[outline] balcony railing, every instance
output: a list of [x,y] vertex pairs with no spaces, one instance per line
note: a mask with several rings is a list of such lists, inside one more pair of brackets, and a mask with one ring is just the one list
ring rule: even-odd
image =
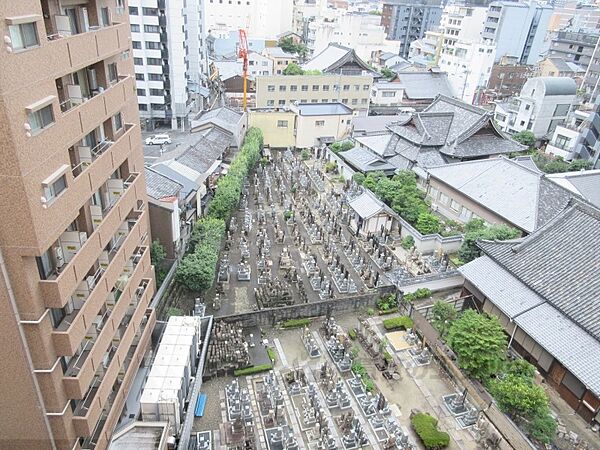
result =
[[[66,315],[58,325],[54,331],[67,331],[71,324],[76,318],[81,308],[74,308],[70,313]],[[98,284],[105,272],[105,268],[99,267],[92,276],[92,278],[86,279],[88,282],[88,284],[92,290]]]
[[61,112],[65,113],[76,107],[78,107],[109,90],[120,82],[128,78],[128,76],[123,76],[119,75],[117,79],[112,82],[107,86],[98,86],[94,89],[89,89],[90,93],[89,97],[71,97],[64,100],[60,103]]
[[[91,161],[83,161],[76,165],[72,165],[72,169],[73,177],[75,178],[82,173],[97,159],[109,148],[115,143],[110,140],[104,140],[99,142],[95,147],[91,149]],[[134,125],[126,124],[126,131]]]

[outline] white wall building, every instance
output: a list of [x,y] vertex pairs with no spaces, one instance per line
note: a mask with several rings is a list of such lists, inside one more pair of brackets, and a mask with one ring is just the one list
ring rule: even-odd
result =
[[212,29],[226,29],[236,32],[240,29],[245,29],[249,37],[275,37],[283,32],[290,31],[293,25],[293,0],[204,0],[205,19],[204,24],[209,33]]
[[528,80],[523,87],[519,96],[507,103],[497,104],[495,111],[495,118],[500,128],[504,131],[512,134],[527,130],[531,131],[539,139],[544,138],[549,139],[553,136],[555,129],[566,121],[569,111],[576,98],[576,84],[573,79],[565,77],[536,77]]
[[557,126],[550,141],[546,147],[545,152],[562,158],[568,161],[572,160],[578,157],[577,149],[577,145],[580,141],[580,137],[584,131],[591,114],[587,111],[575,111],[569,119],[562,125]]
[[341,10],[332,10],[328,16],[312,22],[308,25],[307,47],[315,55],[323,50],[331,43],[336,43],[354,49],[360,58],[366,61],[371,61],[374,53],[380,51],[398,54],[400,46],[400,41],[386,40],[385,28],[380,23],[380,16],[366,13],[347,13]]
[[540,4],[534,1],[530,3],[524,3],[504,1],[490,3],[487,13],[481,38],[493,40],[496,46],[496,63],[504,56],[516,57],[521,64],[533,65],[541,59],[540,55],[544,48],[544,42],[553,10],[551,6]]
[[248,72],[250,76],[255,77],[260,75],[265,76],[269,75],[273,75],[274,65],[274,61],[270,58],[259,53],[255,52],[250,52],[248,55]]
[[379,106],[399,106],[402,101],[404,93],[404,87],[401,83],[379,82],[375,82],[371,90],[371,99],[370,97],[371,104]]
[[448,73],[448,78],[457,96],[467,103],[474,103],[475,95],[479,88],[484,88],[488,83],[495,57],[495,48],[492,42],[481,38],[487,12],[487,8],[455,5],[445,7],[442,17],[439,31],[442,35],[437,39],[438,47],[438,64],[441,70]]
[[202,0],[170,0],[166,2],[159,0],[129,0],[129,7],[133,53],[136,76],[136,85],[141,119],[145,126],[151,128],[158,124],[170,124],[173,129],[184,128],[188,114],[202,108],[202,101],[199,91],[207,71],[207,65],[201,16]]

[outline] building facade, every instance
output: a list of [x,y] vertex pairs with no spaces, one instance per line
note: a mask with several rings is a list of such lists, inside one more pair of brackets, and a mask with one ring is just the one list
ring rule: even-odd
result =
[[500,1],[489,4],[482,34],[482,38],[492,40],[496,46],[496,63],[505,56],[516,57],[519,63],[533,65],[541,59],[540,55],[544,49],[544,42],[553,8],[547,5],[542,5],[534,1],[530,3],[525,3],[505,1]]
[[207,60],[202,22],[202,0],[171,0],[167,2],[163,0],[130,0],[129,7],[133,52],[136,76],[136,84],[140,115],[146,127],[152,129],[157,125],[169,125],[174,129],[185,128],[188,114],[204,107],[199,88],[206,84]]
[[128,14],[125,1],[91,0],[84,2],[60,2],[56,0],[24,0],[0,3],[1,26],[5,40],[0,81],[2,125],[0,135],[2,154],[0,209],[4,218],[0,225],[0,313],[3,335],[0,403],[5,412],[0,423],[0,447],[15,449],[105,449],[121,416],[135,376],[148,351],[156,313],[149,307],[155,288],[149,249],[150,242],[143,154],[138,116]]
[[383,7],[381,18],[381,25],[383,25],[388,39],[400,41],[399,56],[408,57],[411,43],[416,40],[424,37],[426,31],[430,31],[439,26],[443,9],[442,0],[422,0],[418,1],[396,0],[385,0]]
[[573,79],[564,77],[535,77],[528,80],[523,87],[519,96],[507,103],[497,103],[495,111],[495,118],[499,126],[503,131],[512,134],[527,130],[531,131],[538,139],[550,139],[557,126],[565,122],[576,98],[576,84]]
[[207,32],[216,29],[227,30],[236,32],[240,29],[245,29],[250,37],[274,37],[282,33],[292,30],[294,2],[293,0],[203,0],[204,6],[204,24]]
[[519,94],[525,83],[529,77],[533,76],[534,71],[532,67],[527,65],[519,64],[516,58],[509,58],[505,57],[500,62],[493,65],[487,87],[486,94],[488,101],[505,99]]

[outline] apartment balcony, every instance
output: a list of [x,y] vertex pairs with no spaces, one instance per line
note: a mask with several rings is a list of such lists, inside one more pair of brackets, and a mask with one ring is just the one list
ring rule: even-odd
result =
[[116,331],[119,336],[123,336],[122,321],[131,311],[135,311],[150,285],[149,280],[141,279],[148,267],[147,260],[144,264],[135,263],[133,272],[129,277],[118,299],[112,308],[107,308],[104,314],[98,315],[88,331],[81,349],[71,360],[63,379],[66,393],[70,398],[82,399],[98,367],[104,363],[106,350],[112,341],[114,343]]
[[123,181],[123,190],[120,196],[104,210],[97,220],[101,221],[93,232],[69,262],[51,274],[50,278],[39,282],[42,295],[48,308],[63,308],[81,283],[87,279],[89,272],[101,253],[137,204],[138,193],[141,189],[142,178],[136,173],[132,173],[128,179]]
[[[148,317],[146,309],[152,296],[151,289],[148,289],[141,299],[137,309],[131,317],[126,330],[115,352],[101,374],[93,378],[92,382],[83,399],[76,405],[73,418],[73,424],[77,435],[89,437],[88,446],[83,448],[95,448],[96,445],[101,446],[101,442],[107,442],[114,426],[119,417],[132,382],[140,363],[150,344],[150,337],[155,324],[155,315],[152,309]],[[106,418],[102,432],[98,432],[97,424]],[[140,338],[137,345],[133,345],[136,338]],[[97,442],[90,445],[95,437]],[[109,412],[105,417],[104,412]]]
[[[83,68],[106,58],[129,50],[130,44],[128,38],[130,34],[128,23],[115,23],[106,27],[92,28],[85,32],[69,36],[59,34],[50,29],[49,37],[45,42],[40,38],[40,47],[26,51],[14,53],[10,57],[14,59],[14,64],[6,64],[0,72],[0,83],[6,85],[14,84],[17,80],[24,85],[35,83],[40,79],[40,73],[50,73],[61,76]],[[44,71],[40,71],[42,64]]]
[[60,122],[65,123],[68,127],[72,124],[72,132],[77,134],[73,138],[75,139],[83,132],[93,129],[98,123],[115,114],[121,109],[125,100],[127,99],[128,93],[132,93],[135,85],[135,80],[130,76],[118,76],[118,81],[105,87],[101,86],[91,91],[90,96],[81,97],[77,97],[77,93],[73,93],[73,97],[69,97],[66,93],[64,98],[60,99],[62,101],[61,106],[62,115],[59,119]]
[[[113,329],[118,327],[118,322],[114,323],[118,313],[122,313],[122,308],[126,308],[127,301],[133,295],[130,291],[139,285],[142,275],[147,272],[151,265],[149,253],[144,247],[138,248],[141,238],[145,232],[141,222],[146,220],[142,214],[141,219],[132,230],[117,251],[114,259],[106,270],[102,269],[100,279],[88,296],[82,303],[61,321],[56,329],[52,331],[52,337],[56,352],[62,356],[73,355],[85,339],[94,323],[97,323],[102,306],[111,300],[112,291],[115,287],[122,292],[126,301],[120,303],[116,301],[110,317]],[[79,372],[75,370],[71,372],[77,376]],[[85,359],[80,363],[83,367]],[[134,284],[137,279],[138,285]]]

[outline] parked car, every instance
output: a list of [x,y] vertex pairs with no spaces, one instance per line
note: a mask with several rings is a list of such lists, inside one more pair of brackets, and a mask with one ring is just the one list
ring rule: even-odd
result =
[[171,144],[171,140],[169,135],[167,134],[156,134],[156,135],[146,138],[145,143],[147,145],[154,145]]

